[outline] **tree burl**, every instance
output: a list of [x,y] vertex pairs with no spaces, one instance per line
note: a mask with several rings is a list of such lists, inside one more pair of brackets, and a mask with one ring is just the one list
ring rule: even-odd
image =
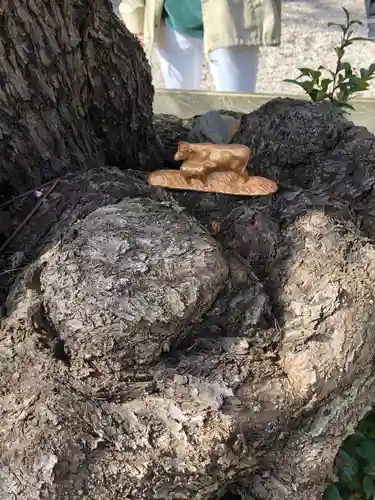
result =
[[[62,178],[0,258],[1,325],[0,332],[0,498],[6,500],[213,500],[233,490],[245,500],[320,500],[339,445],[372,405],[375,393],[375,263],[374,228],[375,140],[373,135],[336,114],[326,105],[292,99],[275,99],[249,115],[239,115],[241,123],[232,141],[253,149],[251,173],[277,181],[280,190],[272,196],[245,199],[209,193],[164,191],[147,185],[147,172],[171,165],[178,141],[201,135],[193,131],[199,121],[152,115],[153,93],[150,70],[139,44],[114,15],[107,1],[12,0],[1,4],[0,154],[0,203],[53,178]],[[33,193],[0,210],[0,232],[6,239],[38,200]]]

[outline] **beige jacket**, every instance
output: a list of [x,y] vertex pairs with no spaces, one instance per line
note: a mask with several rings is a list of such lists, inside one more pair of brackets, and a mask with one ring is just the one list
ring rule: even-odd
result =
[[[234,46],[256,46],[269,45],[274,46],[280,44],[281,26],[281,0],[202,0],[202,8],[204,28],[204,47],[206,53],[219,48]],[[162,34],[157,28],[161,22],[163,6],[163,0],[112,0],[113,4],[118,3],[118,12],[121,18],[132,33],[144,35],[146,55],[150,57],[154,43],[158,43],[159,48],[163,46]]]

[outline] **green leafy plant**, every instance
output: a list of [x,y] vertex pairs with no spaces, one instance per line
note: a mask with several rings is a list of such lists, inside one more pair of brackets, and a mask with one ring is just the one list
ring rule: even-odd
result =
[[301,74],[295,79],[287,79],[283,81],[295,84],[301,87],[310,97],[314,101],[323,101],[330,102],[341,113],[345,113],[347,109],[354,109],[354,107],[348,102],[354,94],[368,89],[369,83],[375,76],[375,63],[371,64],[368,69],[361,68],[359,74],[356,74],[350,64],[343,59],[347,47],[358,41],[371,41],[367,38],[355,36],[353,28],[356,25],[363,25],[362,21],[354,20],[350,20],[350,15],[347,9],[343,8],[346,19],[346,24],[341,24],[330,22],[327,26],[335,26],[341,29],[342,33],[340,46],[334,47],[337,57],[337,62],[335,71],[330,70],[322,66],[315,70],[308,68],[298,68]]
[[345,440],[336,457],[332,477],[332,482],[326,489],[324,496],[324,500],[373,500],[375,493],[375,411],[372,411],[358,426],[355,432]]

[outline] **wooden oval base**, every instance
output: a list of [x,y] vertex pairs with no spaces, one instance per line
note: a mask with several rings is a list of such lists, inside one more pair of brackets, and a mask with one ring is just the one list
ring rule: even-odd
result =
[[150,174],[148,180],[149,185],[162,187],[170,189],[198,191],[243,196],[257,196],[274,194],[277,190],[277,184],[273,181],[263,177],[256,176],[252,176],[246,181],[233,171],[227,171],[223,172],[217,171],[211,173],[205,182],[196,178],[187,179],[179,170],[157,170]]

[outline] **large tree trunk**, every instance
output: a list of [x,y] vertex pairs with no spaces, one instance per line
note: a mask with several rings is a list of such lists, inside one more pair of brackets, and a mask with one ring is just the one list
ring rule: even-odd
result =
[[[145,170],[158,165],[159,150],[152,124],[152,90],[150,72],[140,47],[104,1],[28,0],[10,1],[1,15],[2,70],[0,124],[1,165],[0,186],[3,199],[51,178],[64,175],[22,231],[9,244],[0,261],[0,299],[5,298],[0,327],[0,494],[1,500],[211,500],[232,487],[246,500],[319,500],[339,445],[373,403],[375,392],[375,300],[374,193],[375,178],[374,137],[366,130],[354,126],[321,104],[278,99],[243,118],[235,141],[253,148],[252,172],[279,180],[281,190],[273,197],[245,199],[199,193],[170,193],[147,186]],[[169,157],[178,139],[186,139],[193,123],[163,117],[156,124]],[[31,194],[0,213],[5,239],[36,202]]]
[[1,66],[0,97],[0,199],[27,189],[63,174],[99,166],[105,163],[126,168],[143,166],[147,167],[155,147],[152,125],[152,108],[153,92],[150,69],[140,45],[113,13],[107,0],[11,0],[3,3],[0,13],[1,30],[0,35]]

